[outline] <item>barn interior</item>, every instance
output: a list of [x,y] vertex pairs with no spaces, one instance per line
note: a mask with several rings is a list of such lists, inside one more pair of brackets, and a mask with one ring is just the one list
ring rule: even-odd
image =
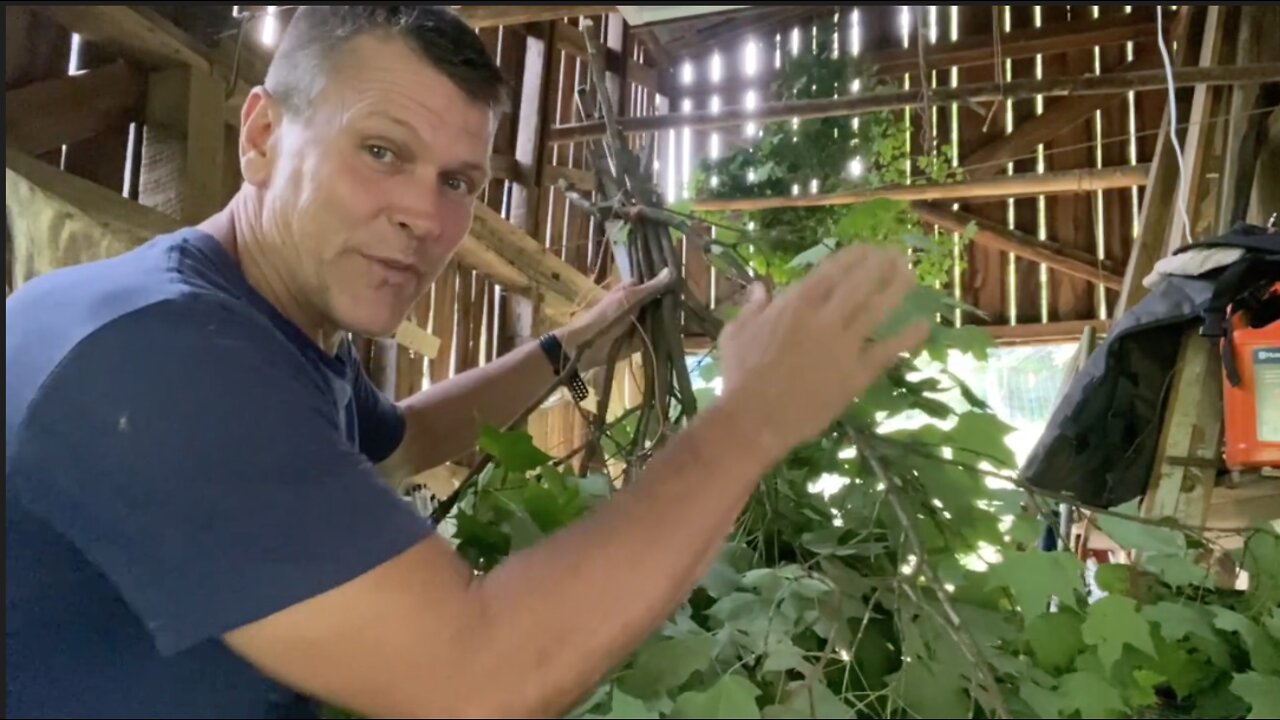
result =
[[[878,221],[941,268],[928,284],[951,303],[936,313],[939,325],[976,334],[984,350],[947,363],[1000,419],[1015,471],[1004,479],[1030,498],[1017,513],[1033,530],[1020,547],[1037,548],[1036,527],[1052,537],[1046,549],[1072,556],[1087,570],[1087,593],[1119,594],[1140,580],[1098,582],[1109,567],[1142,568],[1152,540],[1131,531],[1181,529],[1204,542],[1178,545],[1211,576],[1199,589],[1279,601],[1280,439],[1273,434],[1280,381],[1257,364],[1246,393],[1224,377],[1222,343],[1184,319],[1152,422],[1145,486],[1124,504],[1134,513],[1117,525],[1119,505],[1084,504],[1067,491],[1089,478],[1018,484],[1016,471],[1054,431],[1088,368],[1124,317],[1154,292],[1148,278],[1179,250],[1240,227],[1277,228],[1280,196],[1280,6],[1252,5],[773,5],[723,6],[462,5],[454,10],[473,26],[510,83],[513,102],[494,135],[489,185],[476,202],[472,227],[453,260],[392,337],[356,338],[365,369],[384,393],[397,401],[490,362],[566,322],[640,268],[630,266],[621,227],[641,227],[609,209],[623,182],[623,147],[654,194],[685,295],[701,312],[684,311],[675,353],[688,364],[700,401],[714,401],[714,378],[699,379],[698,364],[716,353],[715,333],[740,300],[741,285],[711,241],[728,224],[811,217],[853,235],[878,233]],[[158,234],[196,223],[222,207],[241,185],[237,141],[244,98],[265,76],[274,48],[297,7],[192,5],[6,6],[6,292],[46,272],[127,252]],[[629,462],[600,440],[602,427],[636,415],[664,386],[641,351],[589,376],[588,401],[555,387],[513,427],[568,474],[626,484]],[[395,489],[427,512],[453,509],[495,460],[483,447]],[[848,715],[773,715],[939,717],[936,706],[882,708],[838,694]],[[816,127],[837,140],[785,156],[760,144],[787,135],[809,138]],[[1280,612],[1260,615],[1244,655],[1266,643],[1280,655]],[[1124,695],[1127,714],[1168,701],[1168,671],[1141,696]],[[1280,671],[1255,658],[1233,676],[1265,678],[1273,704]],[[1236,709],[1262,718],[1263,691],[1235,686]],[[1083,714],[1097,705],[1046,706],[1027,693],[1019,707]],[[984,689],[960,688],[990,717],[999,713]],[[787,705],[781,695],[732,706],[735,712]],[[1257,329],[1259,353],[1279,345],[1274,324]],[[654,695],[642,710],[667,718],[672,708]],[[1232,441],[1247,446],[1243,463],[1225,460]],[[791,256],[830,239],[799,238]]]

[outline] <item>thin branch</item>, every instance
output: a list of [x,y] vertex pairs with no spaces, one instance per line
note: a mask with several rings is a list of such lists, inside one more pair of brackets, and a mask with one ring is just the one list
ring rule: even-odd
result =
[[[886,495],[908,538],[921,570],[947,614],[946,622],[942,623],[975,667],[978,674],[989,687],[995,718],[1011,718],[1010,714],[996,680],[995,672],[971,634],[965,628],[945,589],[945,585],[928,559],[922,542],[902,502],[897,478],[886,472],[877,454],[858,439],[856,433],[846,427],[845,432],[853,438],[860,454],[868,460],[877,476],[884,486]],[[914,596],[914,588],[906,584],[907,593]],[[912,600],[925,607],[930,607],[913,596]]]

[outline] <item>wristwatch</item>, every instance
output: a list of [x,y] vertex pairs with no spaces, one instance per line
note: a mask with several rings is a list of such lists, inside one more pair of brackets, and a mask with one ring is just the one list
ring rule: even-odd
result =
[[[564,374],[569,365],[570,361],[558,337],[553,333],[547,333],[540,338],[539,345],[551,364],[553,369],[557,376]],[[589,396],[588,388],[580,374],[575,369],[565,380],[575,401],[580,403],[586,400]]]

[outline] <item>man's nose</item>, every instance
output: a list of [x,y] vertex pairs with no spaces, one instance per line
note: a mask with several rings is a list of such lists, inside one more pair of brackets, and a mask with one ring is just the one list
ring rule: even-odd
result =
[[393,218],[398,227],[416,242],[431,241],[440,234],[441,220],[441,189],[438,182],[419,182],[406,183],[406,188],[400,190],[395,206],[397,210]]

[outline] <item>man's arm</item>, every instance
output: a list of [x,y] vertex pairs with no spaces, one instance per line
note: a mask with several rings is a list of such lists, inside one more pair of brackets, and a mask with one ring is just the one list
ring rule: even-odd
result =
[[398,480],[408,478],[452,460],[475,448],[482,425],[503,427],[517,417],[557,376],[536,341],[518,347],[484,366],[472,369],[425,389],[397,403],[405,417],[404,439],[392,456],[378,467],[384,475]]
[[666,619],[704,572],[760,478],[793,445],[816,435],[901,352],[917,346],[926,335],[922,326],[870,346],[865,340],[914,282],[900,257],[862,250],[841,255],[772,306],[758,295],[721,337],[726,394],[660,452],[633,484],[585,519],[533,547],[512,556],[485,577],[477,577],[439,538],[431,538],[350,583],[225,635],[228,645],[269,675],[313,695],[362,714],[382,716],[554,717],[568,710]]
[[229,647],[278,680],[340,706],[374,717],[556,717],[563,714],[664,620],[701,576],[758,480],[780,453],[755,442],[751,453],[740,452],[743,429],[735,426],[735,409],[728,405],[712,408],[660,455],[629,489],[591,515],[536,546],[511,557],[486,576],[477,578],[441,537],[433,537],[355,581],[224,636]]
[[[404,439],[394,454],[378,467],[387,478],[403,480],[450,461],[475,448],[481,425],[504,427],[516,418],[556,379],[556,373],[536,342],[529,342],[482,367],[472,369],[426,389],[398,403],[405,418]],[[591,353],[580,363],[580,370],[585,372],[598,364],[615,337],[626,328],[626,322],[642,304],[664,290],[668,277],[664,275],[643,286],[627,285],[617,287],[567,326],[556,331],[567,354],[571,355],[590,338]]]

